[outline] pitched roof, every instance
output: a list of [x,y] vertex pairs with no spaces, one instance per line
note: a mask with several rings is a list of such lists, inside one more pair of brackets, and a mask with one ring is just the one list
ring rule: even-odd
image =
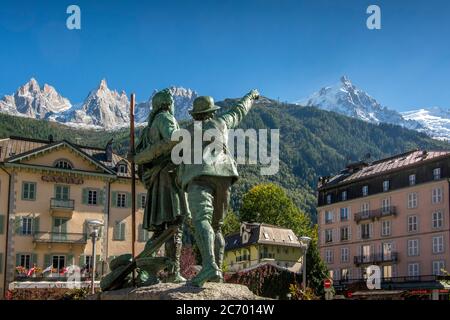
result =
[[[225,240],[226,245],[224,250],[232,250],[248,246],[254,244],[266,244],[286,246],[296,247],[300,247],[301,244],[294,232],[290,229],[284,228],[277,226],[261,223],[244,223],[241,226],[241,231],[227,236]],[[247,232],[249,236],[248,241],[244,243],[243,241],[243,232]]]
[[[54,142],[55,141],[34,139],[18,137],[12,137],[0,140],[0,162],[11,162],[13,161],[34,153],[64,144],[76,150],[84,156],[88,158],[106,171],[112,174],[115,174],[121,177],[131,177],[131,166],[128,160],[114,153],[112,155],[111,161],[108,161],[106,154],[106,150],[104,149],[88,146],[83,146],[71,143],[65,140]],[[117,173],[117,164],[121,162],[127,165],[127,173]]]
[[351,166],[349,166],[340,173],[325,180],[319,182],[319,189],[335,186],[341,184],[345,184],[375,176],[419,165],[423,163],[436,160],[450,156],[450,151],[428,151],[415,150],[400,154],[387,158],[372,162],[371,164],[361,162],[359,166],[356,170]]

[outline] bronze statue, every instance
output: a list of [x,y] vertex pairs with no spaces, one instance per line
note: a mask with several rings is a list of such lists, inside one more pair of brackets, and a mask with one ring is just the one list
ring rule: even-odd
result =
[[[183,189],[187,191],[189,207],[192,214],[192,220],[195,231],[194,236],[202,257],[202,270],[191,281],[192,285],[201,287],[207,281],[214,281],[219,282],[223,281],[222,267],[225,242],[221,231],[224,215],[226,214],[229,202],[230,187],[239,177],[234,159],[228,150],[227,145],[228,129],[234,128],[240,123],[251,108],[254,100],[259,98],[258,90],[252,90],[235,105],[222,115],[216,117],[215,113],[220,107],[214,105],[214,101],[212,97],[205,96],[196,98],[193,108],[190,112],[195,122],[189,129],[191,138],[195,136],[195,126],[199,126],[203,136],[212,130],[219,134],[215,138],[221,140],[219,148],[214,152],[206,153],[202,150],[202,163],[189,162],[180,164],[178,176]],[[192,149],[191,155],[195,153],[195,143],[191,143]]]

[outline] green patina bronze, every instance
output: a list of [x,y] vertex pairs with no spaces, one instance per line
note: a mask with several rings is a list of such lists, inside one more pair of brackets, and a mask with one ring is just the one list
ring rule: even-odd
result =
[[[203,153],[203,160],[201,164],[189,164],[183,163],[179,166],[178,177],[183,189],[187,191],[189,207],[192,214],[192,220],[195,231],[194,236],[202,257],[202,270],[192,280],[190,284],[201,287],[207,281],[223,281],[222,267],[225,242],[221,230],[223,219],[227,211],[229,201],[230,187],[239,177],[235,161],[228,150],[227,145],[228,130],[237,127],[250,110],[254,100],[259,98],[259,92],[253,89],[235,105],[222,115],[216,117],[213,113],[220,108],[214,105],[213,97],[198,97],[194,102],[193,108],[190,112],[196,122],[201,121],[202,135],[208,130],[213,129],[223,137],[223,147],[220,152]],[[187,129],[191,131],[191,137],[194,137],[195,123]],[[192,142],[192,148],[196,145]]]

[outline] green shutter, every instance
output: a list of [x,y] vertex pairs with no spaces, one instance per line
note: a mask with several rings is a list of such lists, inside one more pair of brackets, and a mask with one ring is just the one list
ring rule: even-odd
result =
[[132,204],[132,200],[131,193],[126,193],[126,206],[127,208],[131,208]]
[[119,240],[119,223],[117,222],[116,221],[113,227],[113,240]]
[[67,232],[67,228],[68,220],[66,219],[62,219],[63,221],[61,227],[61,233],[66,234]]
[[67,255],[67,266],[70,266],[74,264],[74,255]]
[[120,229],[120,240],[123,240],[121,241],[125,240],[125,233],[126,225],[125,223],[121,223],[120,226],[121,226]]
[[111,206],[113,207],[117,207],[117,193],[119,192],[113,191],[112,193]]
[[16,216],[15,218],[14,227],[16,236],[17,235],[21,235],[21,230],[22,218],[20,216]]
[[30,186],[30,200],[35,200],[36,198],[36,183],[31,183]]
[[4,217],[5,217],[4,215],[0,215],[0,235],[4,234]]
[[100,189],[98,192],[98,204],[103,206],[104,204],[105,193],[103,189]]
[[80,255],[79,260],[79,265],[77,265],[81,268],[83,268],[85,264],[85,255]]
[[46,254],[45,256],[44,254],[44,264],[43,268],[45,269],[49,267],[52,264],[51,259],[51,255]]
[[40,219],[41,218],[37,217],[33,219],[33,226],[32,233],[35,234],[39,232],[40,230]]
[[29,184],[24,182],[22,184],[22,200],[24,200],[28,199],[29,191]]
[[88,203],[88,195],[89,189],[85,188],[83,188],[82,191],[82,204],[87,205]]
[[20,253],[16,254],[16,267],[20,265],[20,259],[21,255],[19,254]]
[[3,272],[3,255],[4,254],[0,253],[0,274],[4,273]]
[[139,224],[138,229],[138,240],[139,242],[143,242],[144,240],[144,235],[143,231],[144,231],[142,227],[142,224]]
[[31,257],[31,267],[35,266],[34,265],[34,263],[37,267],[38,265],[38,258],[37,254],[35,254],[33,253]]

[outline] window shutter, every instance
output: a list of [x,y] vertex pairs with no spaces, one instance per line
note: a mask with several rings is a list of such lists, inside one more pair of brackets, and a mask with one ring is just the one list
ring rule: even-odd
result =
[[332,230],[332,242],[336,242],[338,240],[337,236],[338,228],[337,230],[336,228]]
[[0,235],[4,234],[4,217],[5,217],[4,215],[0,215]]
[[33,226],[32,233],[34,234],[39,232],[40,230],[40,219],[39,217],[35,217],[33,220]]
[[127,208],[131,208],[132,204],[132,200],[131,193],[126,193],[126,206]]
[[373,223],[370,223],[369,226],[369,237],[372,238],[373,236]]
[[348,227],[348,240],[351,240],[352,238],[352,227],[350,224]]
[[144,236],[143,231],[142,224],[139,224],[138,229],[138,240],[139,242],[143,242],[144,240]]
[[83,268],[85,264],[85,255],[80,255],[79,260],[79,265],[77,265],[81,268]]
[[341,211],[339,211],[343,209],[339,209],[337,212],[336,221],[339,222],[340,220],[341,215]]
[[114,226],[113,227],[113,240],[119,240],[119,222],[115,222]]
[[362,255],[362,247],[359,245],[357,248],[357,255],[360,256]]
[[48,267],[52,264],[51,259],[51,255],[46,254],[45,256],[44,254],[44,269]]
[[120,226],[121,226],[120,229],[120,240],[123,240],[121,241],[125,240],[125,233],[126,225],[125,223],[121,223]]
[[361,238],[361,230],[362,226],[360,224],[358,225],[357,226],[357,239],[360,240]]
[[83,188],[82,191],[82,204],[87,205],[88,203],[88,197],[89,189],[85,188]]
[[4,254],[0,253],[0,273],[3,273],[3,255]]
[[31,200],[35,200],[36,198],[36,185],[35,183],[31,183],[30,186],[30,198]]
[[321,240],[322,244],[325,244],[325,239],[326,241],[325,236],[325,232],[323,229],[321,233],[322,237],[321,235]]
[[16,254],[16,267],[20,265],[20,257],[21,255],[20,254]]
[[112,192],[112,197],[111,206],[113,207],[117,207],[117,192],[115,191]]
[[61,225],[61,233],[66,234],[67,232],[67,226],[68,220],[64,220],[62,224]]
[[321,214],[322,224],[325,224],[326,220],[325,215],[326,217],[326,211],[322,211]]
[[74,264],[74,255],[67,255],[67,266],[70,266]]
[[101,190],[98,190],[98,204],[100,205],[104,205],[104,203],[105,193],[103,189],[99,189]]
[[354,220],[352,218],[352,214],[351,207],[348,207],[348,220],[350,221]]
[[35,263],[37,267],[38,265],[38,258],[37,254],[32,254],[31,259],[31,266],[32,268]]
[[15,219],[15,225],[14,223],[15,230],[15,234],[17,235],[21,235],[22,218],[20,216],[16,216]]

